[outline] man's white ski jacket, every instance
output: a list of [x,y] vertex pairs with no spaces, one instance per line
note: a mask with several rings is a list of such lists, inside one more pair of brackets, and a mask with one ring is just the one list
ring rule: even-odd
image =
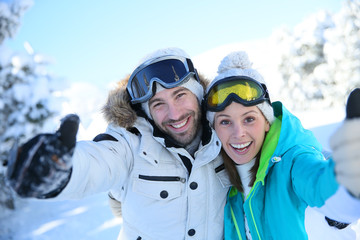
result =
[[[230,184],[220,156],[221,144],[213,129],[208,128],[208,140],[202,141],[193,158],[184,148],[167,147],[164,138],[154,136],[153,127],[148,121],[138,116],[133,124],[122,126],[112,114],[106,134],[113,137],[102,141],[79,141],[76,146],[73,158],[72,174],[69,183],[57,198],[81,198],[95,193],[111,191],[112,196],[121,202],[123,221],[119,239],[208,239],[223,239],[224,209],[227,192]],[[184,164],[186,157],[192,163],[191,174]],[[116,91],[109,98],[113,95],[119,97]]]

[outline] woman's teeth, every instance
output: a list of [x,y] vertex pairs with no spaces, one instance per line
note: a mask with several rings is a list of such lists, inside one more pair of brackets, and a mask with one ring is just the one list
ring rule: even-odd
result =
[[246,142],[248,143],[240,144],[230,144],[233,148],[238,149],[242,149],[247,147],[252,143],[250,142]]

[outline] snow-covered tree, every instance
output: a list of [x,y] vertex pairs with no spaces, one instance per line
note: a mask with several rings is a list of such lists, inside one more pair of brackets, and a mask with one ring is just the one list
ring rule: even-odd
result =
[[283,86],[279,92],[282,98],[285,99],[291,109],[301,110],[306,108],[313,107],[311,104],[324,98],[322,91],[326,83],[321,79],[316,79],[314,75],[314,70],[320,65],[326,62],[323,51],[325,42],[324,33],[326,29],[333,27],[333,23],[330,15],[324,11],[311,16],[295,27],[293,31],[287,30],[279,31],[276,36],[278,41],[278,46],[280,58],[279,69],[283,79]]
[[56,118],[61,109],[62,97],[58,88],[65,85],[55,78],[47,71],[47,66],[51,63],[46,57],[35,53],[29,44],[25,42],[25,47],[26,51],[19,53],[14,52],[3,44],[5,38],[14,36],[16,30],[19,26],[21,17],[24,11],[31,5],[29,0],[24,1],[0,1],[0,161],[2,164],[0,166],[0,208],[14,208],[14,202],[15,196],[7,186],[5,181],[6,167],[9,156],[9,151],[13,144],[17,141],[21,144],[26,140],[38,133],[48,130],[54,131],[56,121],[48,121],[52,118]]
[[333,87],[331,91],[326,94],[333,96],[333,101],[341,101],[343,98],[342,104],[345,100],[347,95],[356,87],[360,87],[360,0],[347,0],[340,11],[334,15],[333,19],[334,23],[334,27],[326,30],[325,33],[326,42],[324,46],[324,56],[326,60],[326,65],[322,66],[315,73],[316,76],[329,79],[328,84]]
[[60,83],[60,80],[53,77],[46,69],[49,63],[47,59],[40,55],[25,53],[21,54],[17,53],[9,56],[8,61],[0,62],[0,118],[0,138],[1,144],[0,148],[1,158],[3,161],[7,157],[5,153],[13,143],[15,139],[19,140],[28,138],[39,132],[47,130],[53,130],[52,122],[48,120],[61,110],[62,98],[60,90],[63,90],[64,84]]
[[26,10],[33,4],[33,0],[0,0],[0,44],[2,43],[4,39],[12,37],[15,35],[20,25],[21,20]]
[[360,19],[359,4],[359,0],[349,0],[343,3],[343,7],[339,12],[332,15],[324,11],[314,14],[298,25],[292,30],[283,30],[276,33],[277,42],[280,56],[279,69],[282,76],[283,85],[280,92],[282,99],[286,101],[291,109],[296,110],[322,109],[330,107],[335,107],[344,106],[346,97],[353,88],[359,87],[360,79],[360,57],[360,40],[359,23]]

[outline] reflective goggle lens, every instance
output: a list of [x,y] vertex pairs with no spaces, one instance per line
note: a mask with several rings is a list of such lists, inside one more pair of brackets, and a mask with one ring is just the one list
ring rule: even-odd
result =
[[[192,74],[195,75],[195,71],[190,60],[185,58],[168,57],[166,58],[160,58],[156,61],[144,67],[140,66],[141,70],[137,71],[135,70],[133,74],[129,80],[128,91],[132,99],[132,103],[136,103],[143,102],[149,99],[152,95],[152,86],[154,81],[158,82],[166,88],[171,88],[181,84],[182,81]],[[191,65],[187,62],[189,61]]]
[[208,110],[216,111],[220,111],[224,109],[231,101],[235,101],[241,103],[246,106],[254,105],[266,100],[270,101],[266,93],[261,84],[250,78],[244,77],[230,77],[219,81],[212,87],[206,97],[206,102]]

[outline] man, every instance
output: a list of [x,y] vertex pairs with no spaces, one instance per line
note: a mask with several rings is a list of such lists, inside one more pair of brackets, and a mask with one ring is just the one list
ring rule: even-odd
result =
[[23,197],[50,198],[60,199],[79,198],[98,192],[110,191],[113,198],[121,202],[123,221],[119,239],[223,239],[223,210],[228,189],[228,180],[224,171],[222,160],[218,157],[221,147],[219,140],[201,113],[200,105],[204,93],[201,81],[188,55],[180,49],[172,48],[159,50],[146,57],[130,77],[121,81],[117,89],[111,92],[103,111],[109,124],[106,133],[98,135],[93,141],[82,141],[74,143],[79,120],[75,114],[65,117],[58,131],[54,134],[41,134],[32,139],[17,150],[9,166],[8,176],[14,189]]

